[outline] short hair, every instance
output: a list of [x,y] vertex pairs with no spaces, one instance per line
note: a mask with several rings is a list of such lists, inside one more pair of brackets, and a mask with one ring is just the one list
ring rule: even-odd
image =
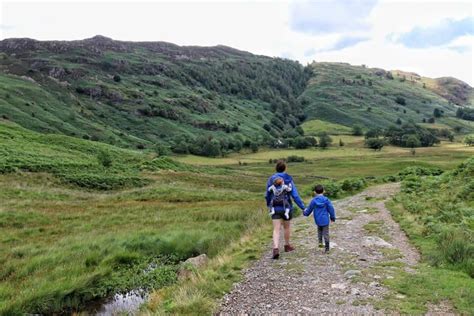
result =
[[281,160],[278,160],[276,164],[276,171],[282,173],[280,172],[284,172],[286,169],[286,165],[285,161]]
[[314,187],[314,191],[318,194],[320,194],[324,192],[324,188],[323,185],[319,184]]

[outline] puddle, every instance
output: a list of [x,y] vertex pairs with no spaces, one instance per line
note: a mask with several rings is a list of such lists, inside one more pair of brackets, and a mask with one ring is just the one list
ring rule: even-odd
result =
[[121,315],[137,315],[139,311],[139,307],[146,301],[148,297],[148,293],[142,290],[134,290],[124,294],[116,294],[111,298],[104,303],[97,309],[92,313],[98,316]]
[[[112,297],[105,300],[101,302],[96,306],[92,307],[88,313],[94,315],[98,316],[121,315],[126,315],[133,316],[139,314],[139,309],[142,304],[147,300],[149,295],[148,291],[141,289],[136,289],[123,294],[117,293]],[[147,274],[159,267],[156,263],[152,262],[143,270],[143,273]]]

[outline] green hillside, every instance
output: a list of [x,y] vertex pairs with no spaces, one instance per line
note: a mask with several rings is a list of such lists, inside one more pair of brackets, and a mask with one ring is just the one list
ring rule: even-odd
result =
[[[300,96],[300,100],[305,107],[305,111],[308,117],[348,126],[360,124],[368,128],[373,127],[385,128],[391,125],[395,125],[398,118],[402,123],[412,120],[418,124],[433,118],[434,109],[439,109],[442,117],[434,118],[436,123],[442,123],[452,127],[459,127],[466,132],[472,131],[474,126],[472,122],[455,119],[455,112],[458,107],[450,99],[461,100],[453,95],[456,89],[443,89],[444,97],[434,91],[435,87],[424,84],[422,79],[417,79],[407,73],[395,72],[388,72],[381,69],[369,68],[341,63],[314,63],[308,66],[312,71],[312,76],[304,93]],[[465,90],[472,95],[472,88],[464,83]],[[464,95],[466,104],[471,102],[471,96]]]
[[103,142],[122,147],[142,149],[165,145],[177,152],[215,156],[239,150],[243,147],[275,144],[277,139],[299,137],[304,129],[297,127],[308,118],[320,121],[306,124],[318,129],[335,128],[324,124],[330,123],[339,124],[338,133],[355,125],[386,127],[401,121],[429,122],[437,108],[442,116],[434,120],[464,134],[474,130],[474,122],[455,118],[458,105],[472,105],[472,87],[454,78],[431,79],[399,71],[390,72],[338,63],[314,63],[305,67],[294,61],[255,55],[224,46],[207,47],[181,46],[163,42],[132,42],[116,41],[99,35],[89,39],[77,41],[38,41],[30,39],[7,39],[0,42],[0,117],[35,131],[60,134]]
[[184,47],[162,42],[123,42],[97,36],[88,40],[65,42],[58,41],[44,42],[27,39],[7,39],[0,42],[0,115],[35,131],[59,133],[124,146],[143,147],[158,143],[173,144],[178,136],[193,139],[197,136],[212,136],[224,143],[223,150],[230,149],[228,143],[251,141],[261,143],[278,135],[284,129],[292,129],[304,118],[301,106],[296,99],[305,87],[308,76],[303,67],[297,62],[255,55],[222,46],[204,48],[200,47]]

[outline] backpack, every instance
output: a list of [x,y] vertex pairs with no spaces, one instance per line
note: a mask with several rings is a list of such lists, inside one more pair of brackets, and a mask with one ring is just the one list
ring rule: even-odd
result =
[[272,186],[270,186],[268,190],[273,193],[270,204],[273,208],[276,205],[281,205],[285,207],[285,208],[289,207],[289,193],[290,193],[292,189],[291,184],[286,185],[281,177],[275,179]]

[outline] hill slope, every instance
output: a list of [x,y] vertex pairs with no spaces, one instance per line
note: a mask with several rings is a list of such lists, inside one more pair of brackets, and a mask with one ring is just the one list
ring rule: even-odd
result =
[[[295,127],[304,116],[296,98],[305,88],[307,76],[298,62],[259,56],[222,46],[210,47],[184,47],[162,42],[128,42],[116,41],[100,36],[81,41],[50,41],[42,42],[29,39],[7,39],[0,42],[0,114],[28,128],[44,132],[56,132],[78,137],[91,138],[110,143],[125,146],[158,143],[171,143],[177,135],[187,135],[190,139],[196,135],[206,135],[229,141],[249,139],[260,142],[273,137],[280,129]],[[267,131],[262,127],[277,116],[275,129]]]
[[38,41],[30,39],[7,39],[0,42],[0,117],[13,121],[26,128],[41,132],[56,133],[104,142],[118,146],[143,148],[161,144],[173,146],[176,152],[216,155],[220,153],[239,149],[244,145],[273,143],[276,138],[297,136],[303,132],[297,126],[307,117],[351,127],[355,124],[383,127],[393,124],[398,120],[421,122],[431,117],[436,107],[444,113],[436,121],[451,127],[461,126],[465,132],[473,131],[473,123],[455,118],[456,104],[472,104],[472,88],[460,81],[451,78],[431,79],[408,73],[387,71],[336,63],[314,63],[305,67],[294,61],[260,56],[223,46],[208,47],[180,46],[163,42],[132,42],[116,41],[100,35],[89,39],[77,41]]
[[[374,126],[383,128],[395,124],[398,118],[403,122],[411,120],[420,123],[433,117],[433,113],[436,108],[442,111],[442,117],[435,120],[450,126],[461,126],[467,131],[472,130],[473,126],[471,122],[454,119],[457,106],[449,100],[461,100],[460,96],[456,97],[456,88],[448,89],[445,85],[441,85],[442,79],[432,79],[433,85],[423,84],[428,78],[413,79],[416,74],[411,74],[394,71],[390,72],[380,69],[355,66],[343,63],[314,63],[309,66],[313,73],[306,89],[300,98],[305,107],[305,111],[309,118],[314,118],[348,126],[359,124],[369,127]],[[472,94],[472,88],[463,82],[463,97],[465,102],[471,102],[469,94]],[[436,93],[432,90],[439,89]],[[456,79],[457,83],[462,82]],[[435,86],[434,82],[439,82]]]

